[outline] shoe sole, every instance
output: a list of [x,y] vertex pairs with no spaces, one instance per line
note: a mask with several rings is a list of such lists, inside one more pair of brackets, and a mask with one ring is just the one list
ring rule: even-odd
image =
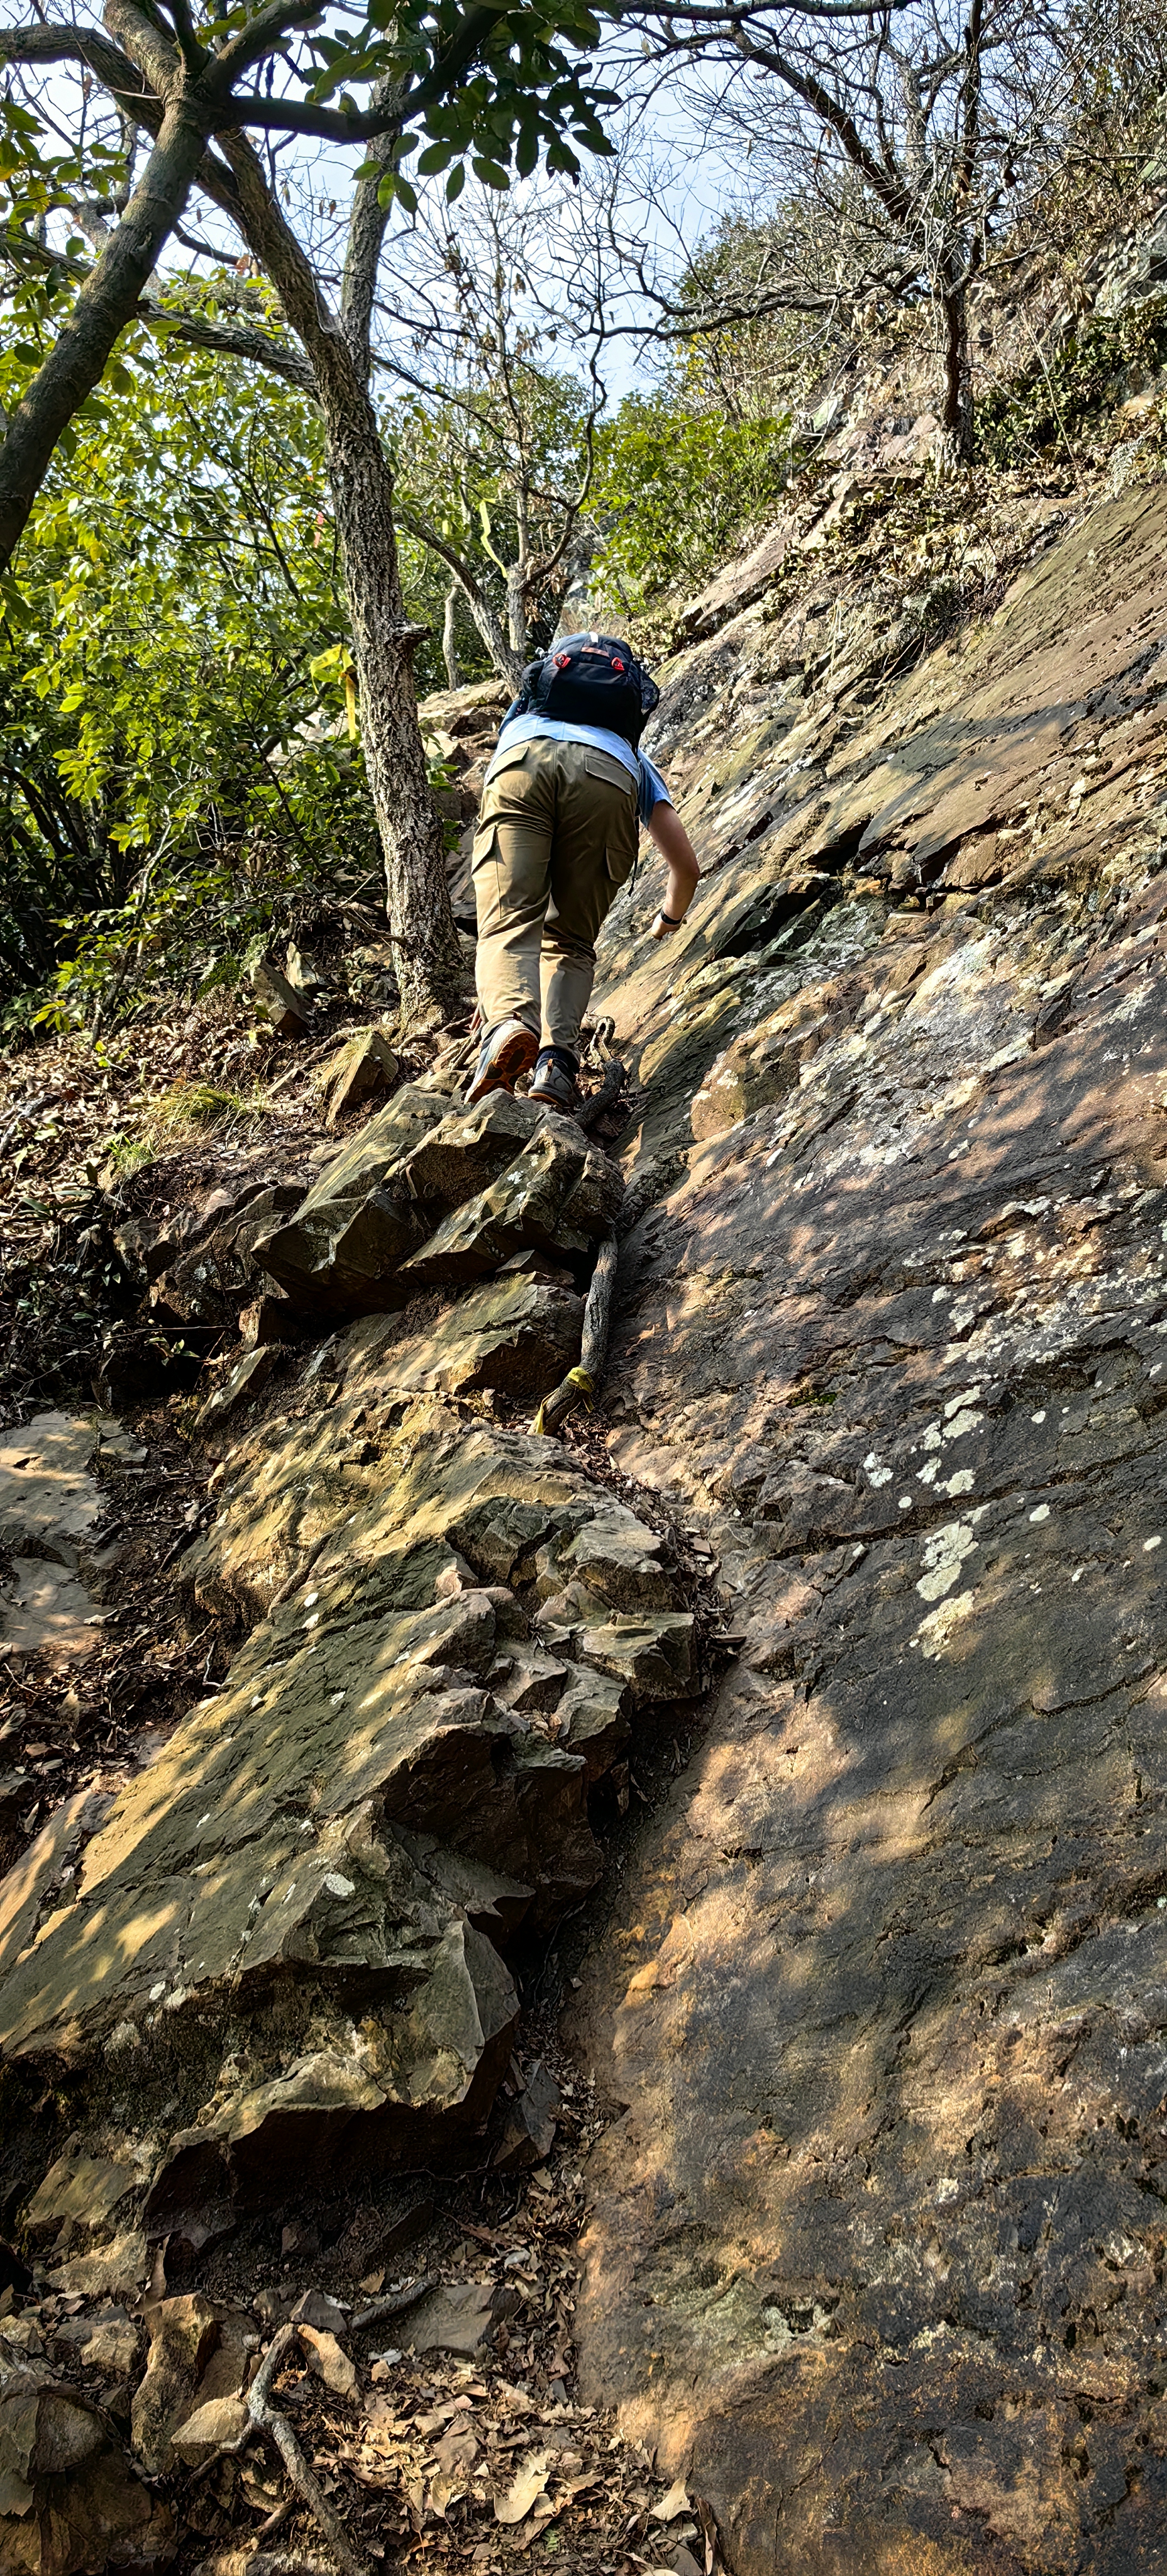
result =
[[476,1077],[468,1089],[467,1098],[470,1104],[496,1089],[512,1089],[516,1080],[531,1069],[538,1055],[538,1041],[527,1031],[516,1031],[501,1047],[484,1072]]

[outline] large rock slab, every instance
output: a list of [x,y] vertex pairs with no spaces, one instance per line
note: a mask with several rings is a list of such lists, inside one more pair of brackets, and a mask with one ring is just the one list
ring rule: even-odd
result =
[[11,1656],[45,1655],[52,1661],[71,1661],[91,1654],[100,1641],[100,1612],[80,1568],[102,1507],[102,1488],[91,1471],[101,1440],[102,1420],[53,1410],[33,1417],[27,1425],[0,1434],[0,1546],[11,1559],[10,1571],[0,1575],[0,1638]]
[[618,1169],[573,1124],[533,1104],[496,1092],[468,1111],[416,1086],[405,1086],[328,1168],[290,1222],[258,1242],[255,1256],[305,1313],[374,1313],[401,1309],[426,1286],[462,1286],[491,1276],[525,1248],[584,1258],[610,1224],[623,1189]]
[[[1167,1354],[1163,1132],[1167,927],[1143,798],[1166,718],[1156,503],[1141,496],[1052,552],[949,673],[938,655],[912,687],[930,706],[868,806],[890,843],[926,860],[981,822],[1058,891],[903,943],[881,941],[865,1005],[798,1070],[691,1153],[685,1183],[630,1247],[612,1390],[618,1455],[707,1521],[741,1658],[712,1708],[699,1757],[644,1835],[571,2024],[616,2117],[593,2163],[581,2348],[584,2387],[712,2504],[735,2576],[859,2576],[891,2567],[1012,2576],[1121,2576],[1156,2565],[1167,2515],[1167,2444],[1157,2359],[1167,2334],[1162,2258],[1167,2010],[1163,1393]],[[1108,888],[1122,865],[1135,892],[1101,928]],[[1042,775],[1038,848],[1017,819]]]
[[393,1300],[388,1286],[404,1253],[422,1239],[425,1230],[407,1194],[387,1188],[388,1178],[413,1144],[443,1117],[442,1096],[405,1084],[330,1163],[289,1222],[270,1230],[255,1243],[255,1258],[302,1310],[309,1313],[380,1311]]
[[245,1202],[225,1213],[203,1233],[203,1239],[168,1263],[151,1282],[145,1306],[150,1317],[164,1322],[215,1325],[234,1331],[243,1301],[263,1288],[262,1275],[253,1262],[254,1247],[297,1207],[305,1195],[300,1183],[278,1181],[248,1195]]
[[[638,1699],[688,1697],[699,1684],[691,1616],[679,1607],[659,1540],[551,1441],[475,1426],[435,1399],[403,1397],[403,1380],[425,1376],[419,1348],[384,1319],[366,1319],[305,1361],[291,1422],[258,1422],[218,1476],[219,1518],[186,1561],[195,1596],[247,1628],[224,1685],[187,1716],[153,1761],[113,1801],[91,1801],[70,1839],[48,1830],[0,1891],[0,2081],[7,2119],[51,2081],[68,2134],[28,2213],[29,2227],[67,2226],[80,2191],[92,2223],[59,2282],[120,2292],[142,2275],[150,2238],[172,2234],[196,2250],[231,2224],[233,2213],[320,2171],[458,2160],[474,2146],[513,2048],[519,2001],[506,1954],[520,1926],[539,1933],[581,1902],[600,1873],[588,1795],[623,1760]],[[481,1375],[498,1359],[578,1334],[580,1300],[515,1273],[452,1310],[454,1369],[468,1348]],[[574,1607],[566,1648],[548,1651],[539,1622],[567,1585]],[[636,1600],[635,1620],[613,1612],[613,1601]]]
[[527,1247],[567,1256],[585,1256],[612,1224],[624,1188],[618,1169],[568,1121],[549,1118],[492,1185],[466,1200],[442,1223],[421,1250],[402,1262],[401,1277],[415,1288],[433,1284],[461,1284],[491,1274]]
[[404,1392],[455,1395],[495,1388],[517,1396],[539,1397],[579,1359],[584,1299],[554,1284],[511,1273],[469,1291],[429,1329],[401,1338],[386,1356],[385,1371]]
[[99,1446],[100,1430],[97,1420],[53,1410],[34,1416],[27,1425],[0,1434],[0,1545],[15,1550],[31,1541],[48,1547],[58,1561],[76,1565],[78,1546],[88,1538],[101,1512],[101,1489],[89,1469]]

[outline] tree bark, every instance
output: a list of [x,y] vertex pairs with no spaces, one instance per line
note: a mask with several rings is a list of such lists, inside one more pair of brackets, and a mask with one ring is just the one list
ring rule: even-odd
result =
[[511,648],[503,626],[469,566],[455,548],[413,510],[399,507],[396,514],[398,524],[446,564],[462,592],[468,612],[500,675],[510,687],[517,689],[522,667],[522,657]]
[[385,859],[388,910],[395,937],[395,958],[404,1019],[419,1025],[453,1016],[462,1000],[463,961],[449,898],[442,825],[435,805],[419,728],[412,667],[412,651],[423,630],[409,627],[404,616],[393,515],[393,481],[370,402],[351,366],[331,371],[319,383],[330,483],[344,560],[366,768]]
[[314,273],[269,190],[258,158],[243,136],[224,132],[219,140],[239,190],[239,228],[275,287],[311,365],[325,430],[328,472],[344,562],[367,776],[384,854],[388,910],[393,931],[404,1021],[420,1026],[451,1017],[461,1003],[464,969],[449,897],[442,825],[432,795],[418,721],[411,656],[421,630],[409,626],[404,613],[394,522],[394,484],[357,354],[343,329],[324,305]]
[[58,439],[100,377],[122,331],[134,317],[144,289],[170,233],[181,216],[191,183],[205,151],[205,134],[188,103],[181,96],[166,105],[159,134],[125,212],[79,296],[72,316],[11,416],[0,450],[0,571],[10,563]]
[[940,426],[935,449],[936,466],[943,475],[960,471],[973,461],[975,432],[966,288],[963,279],[940,281],[937,296],[942,337],[943,389]]
[[456,609],[459,592],[459,586],[455,580],[451,580],[444,604],[442,647],[449,689],[456,690],[460,685],[460,671],[457,652],[456,631]]

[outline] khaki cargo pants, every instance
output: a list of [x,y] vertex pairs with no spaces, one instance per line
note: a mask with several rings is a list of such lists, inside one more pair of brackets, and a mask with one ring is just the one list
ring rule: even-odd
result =
[[478,929],[476,983],[483,1024],[487,1030],[512,1017],[539,1034],[541,1043],[577,1054],[581,1024],[595,980],[595,939],[619,888],[633,871],[638,845],[638,784],[617,757],[585,744],[541,738],[497,752],[491,765],[473,845],[473,873]]

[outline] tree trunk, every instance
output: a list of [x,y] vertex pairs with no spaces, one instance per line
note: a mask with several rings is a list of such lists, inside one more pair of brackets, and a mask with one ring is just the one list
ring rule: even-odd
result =
[[943,386],[940,427],[935,445],[935,461],[939,472],[945,476],[961,471],[973,461],[975,432],[966,289],[963,279],[958,283],[942,278],[938,284],[937,297],[942,338]]
[[167,104],[159,133],[129,203],[89,279],[79,293],[73,314],[12,415],[0,451],[0,572],[9,564],[60,436],[100,377],[120,334],[132,318],[156,262],[184,208],[190,185],[205,150],[205,134],[182,97]]
[[462,1002],[465,970],[449,897],[442,823],[434,803],[418,721],[411,657],[420,632],[405,619],[394,525],[394,484],[358,358],[340,325],[329,315],[310,264],[271,194],[258,158],[243,135],[223,133],[219,142],[239,186],[239,223],[249,247],[266,270],[309,359],[325,427],[328,472],[345,568],[366,769],[385,861],[387,907],[392,925],[403,1021],[421,1026],[452,1017]]
[[444,603],[442,646],[449,689],[456,690],[460,685],[460,671],[457,652],[456,629],[456,609],[460,585],[452,579]]
[[418,1024],[454,1015],[462,998],[463,960],[449,899],[442,824],[433,799],[418,722],[411,656],[421,630],[407,627],[402,599],[393,515],[393,480],[367,395],[350,367],[347,386],[340,368],[319,382],[331,490],[344,559],[366,768],[385,859],[388,910],[395,936],[395,959],[404,1019]]
[[521,656],[511,649],[501,622],[470,568],[454,548],[412,510],[402,507],[396,511],[397,524],[433,552],[450,570],[464,600],[467,612],[500,675],[510,687],[517,689],[522,666]]

